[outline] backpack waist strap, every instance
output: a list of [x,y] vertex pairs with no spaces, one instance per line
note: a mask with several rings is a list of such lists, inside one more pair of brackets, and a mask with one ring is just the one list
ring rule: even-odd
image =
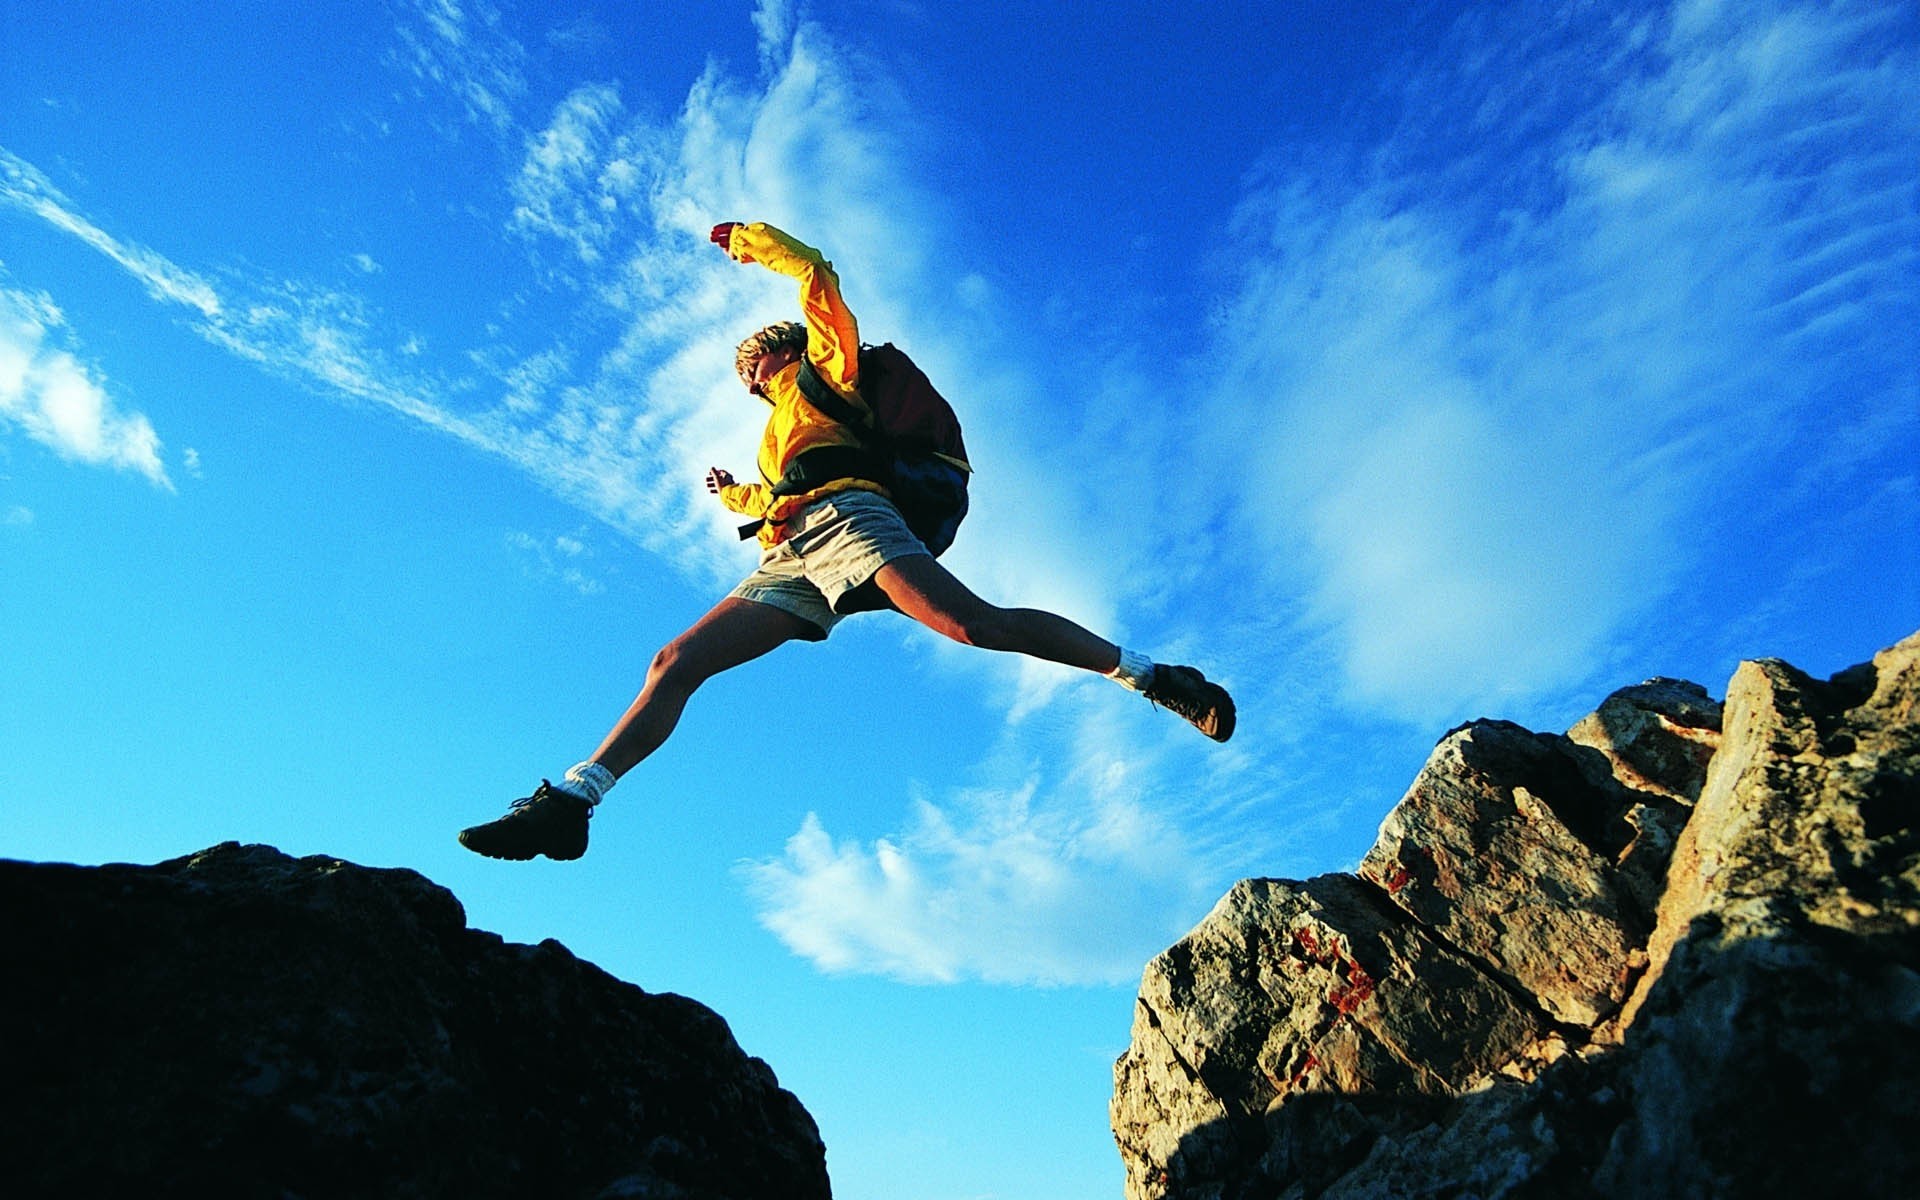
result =
[[[769,486],[770,495],[782,498],[806,494],[835,481],[845,479],[860,479],[887,487],[891,481],[891,473],[882,457],[863,446],[849,445],[823,445],[806,450],[790,462],[780,478]],[[764,518],[739,526],[740,540],[753,539],[768,521]]]

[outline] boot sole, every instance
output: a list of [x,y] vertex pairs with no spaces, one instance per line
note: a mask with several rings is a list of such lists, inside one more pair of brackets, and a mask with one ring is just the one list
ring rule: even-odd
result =
[[582,858],[587,848],[584,844],[576,850],[566,851],[557,851],[546,849],[536,849],[520,852],[483,848],[469,841],[466,831],[457,836],[460,844],[471,852],[491,859],[505,861],[528,861],[543,855],[556,861],[572,861]]

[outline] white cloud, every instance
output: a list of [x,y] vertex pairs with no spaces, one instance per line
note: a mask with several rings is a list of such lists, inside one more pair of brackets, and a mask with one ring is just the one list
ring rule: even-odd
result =
[[[510,231],[565,246],[576,266],[567,273],[596,312],[611,311],[626,323],[617,343],[594,356],[570,341],[491,363],[507,398],[492,419],[502,439],[541,450],[549,485],[715,585],[736,581],[748,560],[731,534],[737,520],[714,505],[699,483],[710,465],[743,473],[765,413],[742,394],[730,368],[733,342],[765,322],[792,316],[796,296],[791,281],[733,264],[706,243],[707,230],[721,219],[766,219],[809,237],[829,228],[847,235],[831,249],[843,271],[862,279],[861,319],[898,337],[900,298],[919,285],[924,212],[898,122],[870,120],[886,91],[808,25],[797,30],[765,11],[769,73],[755,85],[739,84],[715,64],[695,83],[678,115],[658,126],[627,112],[611,85],[582,85],[557,105],[542,132],[530,136],[514,182]],[[578,480],[592,480],[595,492],[583,495]]]
[[0,201],[18,207],[76,238],[113,260],[141,283],[155,299],[189,306],[210,320],[220,317],[219,299],[212,286],[171,264],[163,257],[139,246],[124,244],[78,214],[66,197],[36,168],[0,146]]
[[[644,424],[651,406],[653,427],[693,404],[700,387],[675,376],[667,389],[656,389],[621,355],[610,356],[611,368],[589,388],[561,388],[550,368],[562,350],[507,370],[508,400],[490,410],[466,411],[455,402],[461,387],[426,371],[399,365],[419,356],[419,337],[381,329],[357,295],[305,284],[234,276],[227,298],[210,281],[145,247],[113,237],[87,218],[36,169],[0,147],[0,202],[10,202],[98,250],[133,275],[157,300],[186,307],[198,316],[194,331],[239,357],[343,400],[369,403],[512,463],[552,491],[648,546],[670,548],[687,540],[671,518],[676,502],[684,510],[693,488],[680,497],[658,486],[660,456]],[[35,437],[55,439],[75,455],[107,452],[114,461],[159,473],[157,438],[150,445],[151,464],[140,455],[152,428],[138,415],[124,419],[85,386],[90,377],[66,356],[52,358],[34,379],[41,400],[33,406]],[[546,387],[557,390],[554,411],[531,410],[516,394]],[[703,315],[697,310],[669,315],[684,340]],[[696,378],[732,378],[719,363]],[[89,431],[91,412],[100,413],[99,436]]]
[[[1561,28],[1538,40],[1468,22],[1440,68],[1408,85],[1406,124],[1354,183],[1303,158],[1275,171],[1287,179],[1250,198],[1239,218],[1250,266],[1219,337],[1227,384],[1210,411],[1208,453],[1245,469],[1245,518],[1272,555],[1262,590],[1310,597],[1309,618],[1334,636],[1351,702],[1428,721],[1583,681],[1630,622],[1675,589],[1689,565],[1688,538],[1739,479],[1737,462],[1765,462],[1786,442],[1817,438],[1819,383],[1835,362],[1890,354],[1880,323],[1913,315],[1913,51],[1875,36],[1872,7],[1770,5],[1687,9],[1669,29]],[[1624,80],[1609,90],[1591,63]]]
[[63,457],[89,464],[135,471],[159,487],[173,490],[161,457],[161,441],[146,415],[120,410],[96,372],[67,349],[49,343],[63,332],[64,318],[48,297],[0,287],[0,424],[10,424]]
[[[239,280],[232,286],[255,293],[241,302],[228,302],[212,282],[146,247],[114,237],[87,218],[33,166],[0,147],[0,202],[10,203],[92,247],[122,267],[157,300],[186,307],[197,314],[196,332],[240,357],[345,398],[376,404],[470,445],[507,457],[539,475],[543,464],[538,448],[526,445],[492,423],[463,415],[446,402],[444,385],[428,377],[401,372],[375,343],[364,303],[355,295],[287,282]],[[48,430],[66,430],[69,448],[83,457],[95,443],[113,447],[113,456],[152,474],[139,448],[152,431],[144,417],[128,417],[124,426],[103,399],[97,404],[80,380],[91,378],[68,357],[49,360],[57,388],[39,408]],[[26,319],[16,327],[16,338],[46,327],[45,319]],[[88,434],[90,412],[97,409],[110,436]],[[50,300],[34,300],[21,311],[37,308],[58,322],[58,312]],[[410,358],[418,348],[418,338],[408,336],[397,352]],[[554,485],[565,494],[563,475]]]
[[758,44],[763,70],[770,71],[779,69],[794,32],[795,20],[793,0],[757,0],[752,17],[758,37]]
[[1014,791],[981,791],[958,796],[947,806],[918,801],[906,832],[865,842],[834,838],[818,816],[811,813],[778,857],[742,867],[761,909],[761,921],[793,951],[829,971],[875,973],[915,983],[985,982],[1048,985],[1128,982],[1138,975],[1139,964],[1178,932],[1167,915],[1192,912],[1211,882],[1185,872],[1179,834],[1149,806],[1116,796],[1097,797],[1085,808],[1038,802],[1036,782]]
[[527,154],[512,190],[515,203],[511,224],[520,231],[554,236],[568,243],[582,262],[596,263],[635,205],[644,199],[643,187],[655,171],[646,128],[631,126],[621,129],[623,109],[616,86],[595,83],[575,90],[556,108],[546,129],[530,140]]
[[[851,798],[832,815],[810,814],[779,855],[741,866],[763,924],[794,952],[829,971],[879,974],[919,984],[971,981],[1026,985],[1126,984],[1137,978],[1140,963],[1180,935],[1229,881],[1274,860],[1294,835],[1250,822],[1272,820],[1271,780],[1254,777],[1243,750],[1285,760],[1283,744],[1213,746],[1176,719],[1105,682],[1077,675],[1050,705],[1047,721],[1009,730],[980,758],[977,785],[919,789],[900,826],[878,836],[850,837],[829,832],[862,807]],[[1344,807],[1344,800],[1321,795],[1313,801],[1322,814]],[[977,677],[987,664],[976,652],[965,665]]]

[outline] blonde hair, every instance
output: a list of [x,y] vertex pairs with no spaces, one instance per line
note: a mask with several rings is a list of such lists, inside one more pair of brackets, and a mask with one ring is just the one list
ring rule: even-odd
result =
[[765,327],[743,340],[736,350],[735,368],[742,381],[751,387],[753,364],[761,355],[784,348],[792,347],[804,355],[807,343],[807,329],[803,323],[795,321],[783,321]]

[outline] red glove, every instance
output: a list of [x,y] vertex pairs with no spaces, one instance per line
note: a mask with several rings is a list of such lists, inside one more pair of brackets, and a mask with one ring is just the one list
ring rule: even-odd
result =
[[720,248],[731,255],[730,243],[732,234],[739,223],[730,221],[715,225],[710,234],[710,240]]

